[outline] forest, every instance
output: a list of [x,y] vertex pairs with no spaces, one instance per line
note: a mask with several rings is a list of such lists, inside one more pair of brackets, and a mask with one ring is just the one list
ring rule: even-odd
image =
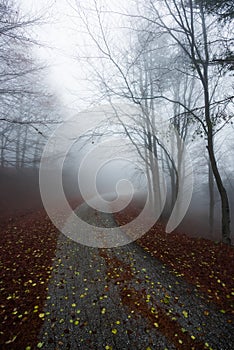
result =
[[0,229],[1,267],[0,344],[1,349],[160,349],[226,349],[233,349],[233,316],[234,164],[234,21],[234,6],[232,0],[118,0],[63,0],[59,1],[49,0],[0,0]]

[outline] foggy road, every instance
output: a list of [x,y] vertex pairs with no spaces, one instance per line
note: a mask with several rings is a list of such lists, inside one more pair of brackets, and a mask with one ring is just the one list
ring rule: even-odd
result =
[[[201,350],[234,350],[234,264],[234,48],[233,43],[234,1],[120,0],[68,0],[0,0],[0,95],[0,292],[0,350],[77,350]],[[97,205],[95,211],[86,204]]]
[[[102,249],[86,247],[72,241],[61,234],[58,240],[56,257],[54,261],[54,271],[50,281],[45,309],[45,321],[40,333],[39,339],[43,349],[114,349],[187,349],[215,349],[231,350],[234,346],[232,338],[232,326],[228,321],[228,317],[213,306],[206,304],[196,288],[184,282],[182,278],[173,274],[159,261],[151,257],[140,247],[135,242],[126,246],[110,249]],[[111,215],[98,213],[94,210],[83,207],[81,217],[100,227],[103,223],[107,227],[115,224]]]

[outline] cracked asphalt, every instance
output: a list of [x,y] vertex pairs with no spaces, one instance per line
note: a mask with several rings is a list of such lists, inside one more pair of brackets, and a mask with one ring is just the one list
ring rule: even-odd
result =
[[[233,333],[233,327],[230,321],[230,315],[223,314],[215,305],[206,302],[206,298],[193,286],[188,284],[179,276],[171,272],[159,261],[153,258],[135,243],[120,247],[108,249],[91,248],[77,243],[61,234],[58,239],[56,256],[54,260],[52,277],[49,284],[47,298],[44,311],[44,322],[39,338],[41,348],[51,350],[69,349],[126,350],[136,349],[143,350],[201,349],[230,350],[234,348]],[[78,212],[83,219],[93,225],[108,227],[114,226],[115,222],[110,214],[98,213],[88,207],[83,205]]]

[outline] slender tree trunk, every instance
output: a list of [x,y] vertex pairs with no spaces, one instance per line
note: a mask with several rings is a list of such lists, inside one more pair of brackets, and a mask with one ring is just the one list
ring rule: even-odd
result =
[[15,165],[17,169],[20,167],[20,129],[21,128],[17,127],[16,136],[16,142],[15,157]]
[[149,201],[153,208],[153,188],[151,176],[149,164],[149,153],[147,145],[148,145],[148,139],[147,141],[148,136],[149,135],[145,136],[146,140],[145,141],[145,164],[147,180],[148,181]]
[[231,220],[230,219],[230,209],[228,197],[227,192],[224,186],[218,169],[217,164],[214,153],[213,147],[213,143],[210,137],[208,137],[208,144],[207,148],[209,153],[212,170],[214,175],[221,200],[222,220],[222,241],[227,244],[231,244],[231,243],[230,234],[231,236],[230,224]]
[[1,167],[4,168],[5,164],[4,149],[4,142],[5,141],[1,140]]
[[154,156],[152,160],[153,183],[154,187],[154,197],[155,209],[162,211],[162,202],[160,184],[160,176],[158,160],[158,152],[156,140],[156,138],[153,134],[153,152]]
[[230,209],[228,197],[227,192],[225,188],[218,168],[214,150],[213,137],[213,126],[210,113],[209,81],[208,78],[209,56],[206,26],[203,7],[200,5],[203,33],[205,58],[203,62],[203,77],[202,81],[204,94],[205,114],[205,118],[207,127],[207,147],[209,155],[211,167],[213,172],[214,176],[221,199],[222,215],[222,241],[227,244],[231,244],[231,240],[230,237],[231,233],[230,226]]
[[178,188],[176,178],[175,172],[173,168],[170,165],[169,161],[167,159],[167,163],[169,171],[170,176],[171,188],[171,200],[170,207],[171,213],[173,209],[176,201],[178,190]]
[[214,229],[214,207],[215,203],[214,196],[214,179],[212,170],[210,162],[208,162],[208,168],[209,172],[208,172],[209,190],[209,229],[211,237],[213,237]]
[[214,176],[221,199],[222,221],[222,241],[227,244],[231,244],[231,240],[230,237],[231,233],[230,226],[230,209],[228,197],[227,192],[223,184],[217,164],[214,151],[213,136],[213,129],[212,122],[210,117],[209,98],[209,94],[208,89],[204,89],[205,105],[205,115],[207,126],[207,147],[209,155],[211,167],[213,172]]
[[25,128],[25,132],[23,144],[22,148],[21,163],[21,167],[24,167],[25,165],[25,160],[27,145],[28,130],[28,126],[26,124]]

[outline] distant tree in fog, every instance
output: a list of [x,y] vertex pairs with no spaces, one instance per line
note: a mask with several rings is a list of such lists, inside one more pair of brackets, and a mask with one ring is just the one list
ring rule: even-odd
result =
[[54,94],[50,92],[46,80],[45,66],[36,60],[32,52],[33,45],[37,44],[30,33],[34,26],[38,26],[42,22],[42,17],[23,15],[14,0],[0,0],[0,49],[1,51],[0,60],[0,148],[1,156],[0,161],[2,167],[9,166],[23,167],[38,164],[41,149],[49,130],[49,125],[58,123],[60,117],[59,104],[58,100]]

